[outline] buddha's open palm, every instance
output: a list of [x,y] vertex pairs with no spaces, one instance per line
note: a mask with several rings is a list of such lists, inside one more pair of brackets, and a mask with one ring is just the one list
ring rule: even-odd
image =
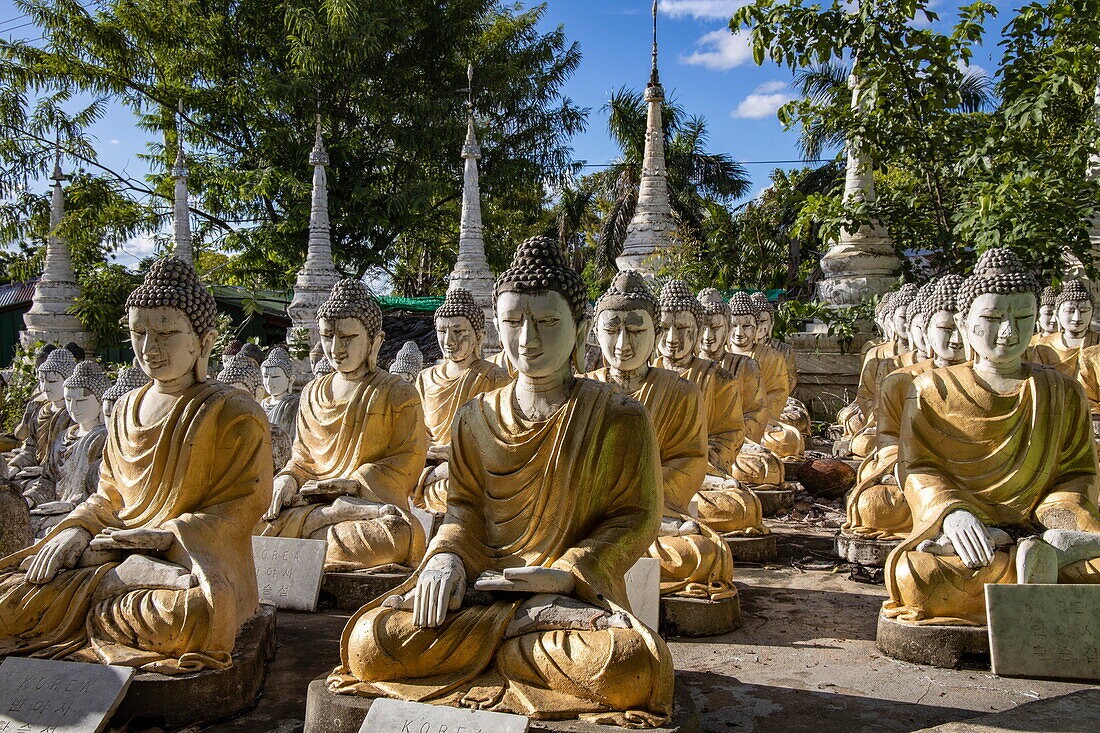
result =
[[75,566],[84,550],[88,547],[91,536],[89,532],[79,527],[72,527],[61,532],[42,546],[36,554],[24,562],[27,583],[42,584],[52,581],[61,570],[71,568]]
[[474,585],[475,589],[485,591],[511,591],[531,593],[542,593],[568,595],[572,593],[575,584],[572,573],[560,569],[537,566],[507,568],[501,573],[489,571],[479,576]]
[[132,550],[156,552],[163,552],[168,550],[175,541],[175,535],[167,530],[141,528],[131,529],[124,529],[106,528],[92,539],[88,547],[93,550]]

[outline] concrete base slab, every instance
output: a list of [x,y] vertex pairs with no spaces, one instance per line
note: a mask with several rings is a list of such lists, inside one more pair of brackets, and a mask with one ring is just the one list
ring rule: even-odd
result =
[[835,547],[837,555],[849,562],[876,567],[884,567],[887,556],[902,540],[879,540],[866,538],[840,531],[836,534]]
[[[903,661],[943,668],[961,668],[965,655],[989,655],[988,627],[905,624],[879,615],[876,636],[876,647],[890,657]],[[984,666],[988,667],[988,660]]]
[[[325,676],[312,681],[308,687],[304,733],[357,733],[374,699],[351,695],[337,695],[327,688]],[[698,712],[686,686],[677,678],[672,717],[665,725],[658,728],[646,729],[657,733],[702,733]],[[531,720],[529,730],[533,733],[624,733],[629,729],[614,726],[605,726],[577,720],[547,721]]]
[[765,535],[755,536],[749,536],[726,534],[722,536],[732,554],[734,561],[761,563],[775,559],[777,553],[776,536],[770,533]]
[[1032,733],[1048,733],[1055,730],[1061,733],[1090,733],[1096,730],[1097,722],[1100,718],[1100,689],[1085,690],[1019,705],[1011,709],[961,722],[953,722],[921,730],[916,733]]
[[787,513],[793,508],[795,491],[790,489],[775,489],[771,490],[759,489],[752,489],[753,493],[759,498],[762,506],[762,513],[764,517],[771,517]]
[[700,599],[674,596],[662,596],[660,600],[660,616],[659,633],[665,637],[703,637],[718,636],[729,633],[739,627],[742,622],[739,598],[735,596],[719,600]]
[[351,572],[324,572],[322,580],[320,594],[322,601],[330,603],[333,607],[344,610],[357,610],[366,603],[394,589],[406,580],[411,573],[405,572],[389,572],[353,571]]
[[186,675],[167,675],[140,671],[133,677],[126,695],[108,724],[129,730],[143,730],[155,726],[169,730],[222,720],[238,715],[254,706],[264,686],[267,664],[276,654],[276,611],[273,605],[261,604],[259,612],[244,625],[238,634],[233,652],[233,664],[226,669],[206,670]]

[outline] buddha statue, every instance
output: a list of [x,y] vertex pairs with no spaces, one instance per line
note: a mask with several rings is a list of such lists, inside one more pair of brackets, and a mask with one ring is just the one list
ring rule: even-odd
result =
[[430,439],[427,452],[428,466],[422,478],[416,504],[436,514],[444,514],[446,507],[446,490],[452,425],[460,407],[478,395],[502,387],[510,381],[507,372],[480,357],[485,331],[484,312],[468,291],[459,286],[448,291],[444,300],[434,314],[436,336],[443,358],[441,363],[419,372],[414,382],[424,408],[424,416]]
[[388,371],[392,374],[408,382],[414,382],[417,376],[423,368],[423,355],[415,341],[410,340],[403,343]]
[[961,364],[966,358],[961,332],[955,320],[957,295],[964,279],[958,275],[947,275],[935,281],[932,293],[924,292],[913,305],[918,315],[915,321],[921,323],[923,331],[919,339],[930,351],[931,358],[894,371],[883,381],[876,410],[875,448],[861,464],[857,476],[857,484],[848,495],[846,505],[846,520],[841,532],[867,539],[893,541],[905,537],[911,529],[912,517],[894,472],[899,449],[898,443],[906,397],[915,379],[929,370]]
[[325,358],[336,372],[312,380],[302,391],[291,459],[276,476],[270,506],[255,530],[260,535],[328,540],[325,568],[330,571],[373,569],[389,565],[414,565],[422,551],[425,539],[419,523],[410,519],[410,500],[426,456],[426,437],[420,399],[412,385],[377,367],[377,356],[384,337],[378,302],[362,282],[346,278],[334,285],[329,298],[318,310],[319,330]]
[[72,351],[63,348],[52,350],[35,372],[42,401],[31,404],[31,408],[23,416],[25,438],[22,447],[8,463],[9,468],[15,472],[14,481],[23,488],[23,496],[33,509],[37,503],[52,501],[52,492],[35,479],[41,476],[55,441],[73,422],[65,408],[65,383],[76,367],[76,360]]
[[296,435],[297,418],[301,396],[293,391],[296,369],[288,351],[280,346],[272,347],[260,367],[263,388],[266,395],[260,402],[273,428],[277,426],[293,441]]
[[708,437],[708,465],[704,488],[695,494],[695,516],[716,531],[752,535],[765,534],[759,500],[743,483],[753,487],[777,488],[782,479],[782,466],[776,457],[747,443],[745,422],[741,407],[744,384],[716,362],[697,356],[699,335],[704,316],[703,307],[683,281],[671,280],[663,287],[659,300],[656,367],[676,372],[702,391]]
[[104,425],[108,425],[115,405],[124,395],[133,390],[148,384],[150,380],[148,375],[137,365],[121,368],[114,384],[107,388],[101,396],[101,412]]
[[1059,330],[1057,307],[1057,301],[1059,293],[1059,289],[1052,286],[1045,286],[1040,293],[1038,315],[1036,323],[1036,332],[1032,339],[1033,346],[1040,342],[1042,338],[1051,336]]
[[130,666],[166,674],[185,674],[230,666],[238,629],[259,610],[250,531],[269,501],[272,479],[266,418],[254,399],[207,376],[208,361],[215,342],[216,303],[187,262],[173,257],[156,261],[126,302],[131,339],[140,367],[152,377],[152,383],[123,395],[112,413],[97,490],[34,545],[0,560],[0,655],[30,656]]
[[519,376],[504,387],[478,396],[459,409],[452,428],[450,482],[446,515],[414,576],[396,590],[365,605],[349,621],[341,640],[341,664],[329,678],[329,687],[339,693],[387,697],[518,714],[537,719],[579,718],[598,724],[655,727],[669,718],[673,686],[672,660],[665,642],[630,613],[623,576],[656,540],[662,513],[660,453],[651,419],[643,406],[596,381],[575,377],[572,366],[581,359],[589,325],[585,319],[586,286],[566,263],[555,240],[535,236],[518,246],[512,265],[496,282],[495,299],[502,344]]
[[[1010,250],[989,249],[980,256],[973,275],[960,287],[957,319],[973,360],[923,373],[914,380],[905,402],[898,441],[897,475],[913,517],[913,530],[887,558],[885,574],[889,598],[883,605],[882,616],[902,624],[985,625],[984,584],[1017,582],[1017,539],[1045,529],[1100,533],[1100,514],[1096,508],[1097,463],[1084,396],[1074,380],[1059,371],[1022,361],[1035,325],[1037,282]],[[1100,581],[1100,561],[1081,559],[1063,565],[1057,575],[1064,582],[1095,582]]]
[[222,370],[218,373],[217,380],[243,390],[259,402],[262,398],[263,392],[263,380],[259,365],[254,359],[243,353],[239,352],[224,361]]
[[661,561],[661,593],[716,600],[737,595],[732,582],[732,556],[728,545],[710,527],[692,516],[692,507],[706,475],[708,445],[702,392],[695,385],[681,378],[677,372],[650,366],[649,362],[655,346],[659,302],[647,287],[640,272],[627,270],[617,273],[609,288],[596,303],[596,332],[607,366],[586,375],[610,386],[617,392],[635,398],[647,409],[654,423],[660,455],[664,494],[664,515],[656,542],[648,549],[648,555]]
[[1028,351],[1028,361],[1053,367],[1075,379],[1078,375],[1078,356],[1081,350],[1100,343],[1100,335],[1090,329],[1093,310],[1093,301],[1091,293],[1082,281],[1074,280],[1064,284],[1056,299],[1056,313],[1059,330],[1044,337]]
[[882,359],[889,359],[897,356],[897,344],[893,332],[893,303],[896,293],[891,291],[884,294],[875,306],[874,315],[876,325],[881,338],[876,341],[868,341],[862,356],[857,394],[854,400],[837,413],[837,426],[841,439],[850,442],[866,425],[867,418],[874,406],[868,400],[871,390],[871,383]]
[[326,356],[322,356],[312,364],[312,371],[314,378],[318,378],[331,374],[333,374],[336,370]]
[[43,489],[52,495],[52,500],[38,503],[32,511],[32,526],[35,536],[39,536],[62,520],[65,516],[97,490],[103,450],[106,440],[106,429],[102,418],[101,397],[111,383],[100,365],[93,361],[81,361],[74,369],[73,374],[63,383],[66,410],[74,424],[61,433],[52,445],[42,476],[34,480],[44,484]]
[[795,429],[802,435],[804,443],[811,439],[811,417],[808,409],[803,403],[792,396],[797,383],[797,367],[793,348],[788,344],[773,338],[776,309],[763,292],[757,291],[750,295],[751,300],[757,309],[758,332],[757,337],[759,343],[767,345],[779,352],[785,360],[789,381],[786,404],[780,414],[777,422]]

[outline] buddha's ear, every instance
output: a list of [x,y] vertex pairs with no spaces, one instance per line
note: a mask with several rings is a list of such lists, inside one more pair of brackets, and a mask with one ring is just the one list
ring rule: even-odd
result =
[[592,318],[586,315],[579,320],[577,324],[575,347],[573,353],[573,366],[575,371],[579,374],[583,374],[585,370],[585,353],[587,339],[592,327]]
[[374,372],[377,368],[379,352],[385,338],[385,332],[380,329],[376,332],[367,357],[368,367],[370,371]]
[[200,336],[200,345],[198,358],[195,367],[195,373],[196,381],[200,383],[207,381],[209,373],[209,362],[218,334],[216,328],[209,328]]

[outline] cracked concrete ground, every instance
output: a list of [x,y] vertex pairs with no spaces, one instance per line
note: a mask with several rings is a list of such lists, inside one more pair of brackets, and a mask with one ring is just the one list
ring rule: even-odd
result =
[[[943,670],[894,661],[880,654],[874,646],[876,615],[885,593],[883,586],[855,583],[843,572],[798,569],[792,563],[808,557],[824,560],[830,557],[831,530],[778,525],[780,555],[766,566],[738,566],[735,573],[746,623],[732,634],[701,640],[672,640],[670,644],[678,670],[683,670],[706,732],[798,733],[802,731],[913,731],[1010,709],[1022,704],[1094,687],[1087,684],[996,677],[983,669]],[[307,682],[332,668],[338,660],[338,641],[348,613],[324,610],[316,614],[278,613],[279,650],[270,668],[263,695],[253,711],[234,720],[202,728],[206,731],[294,733],[302,729]]]

